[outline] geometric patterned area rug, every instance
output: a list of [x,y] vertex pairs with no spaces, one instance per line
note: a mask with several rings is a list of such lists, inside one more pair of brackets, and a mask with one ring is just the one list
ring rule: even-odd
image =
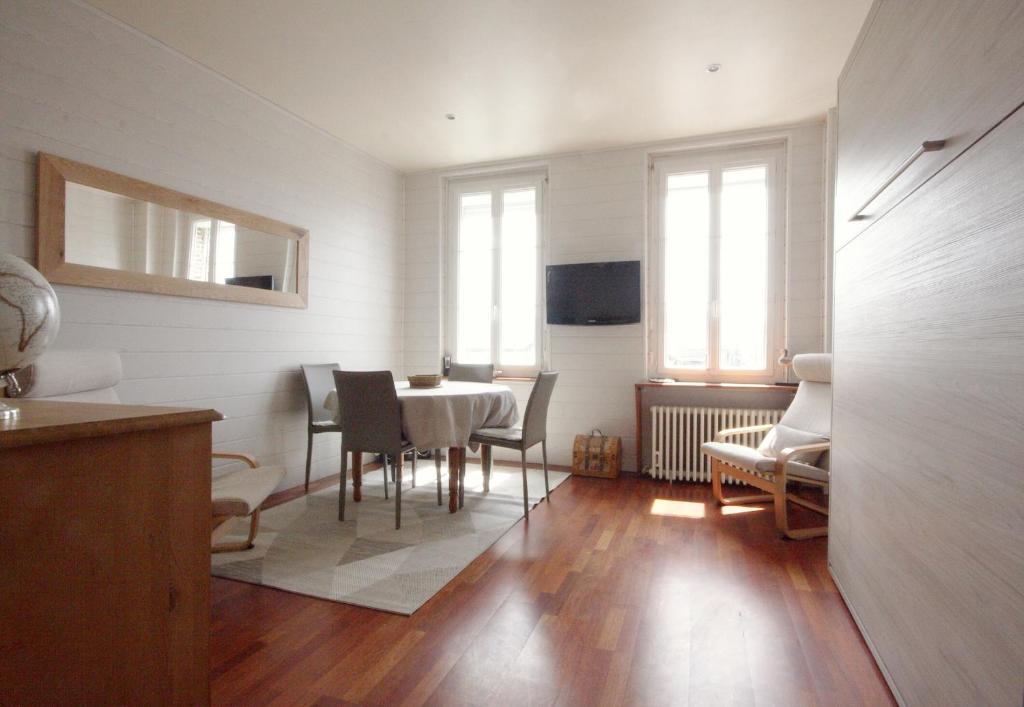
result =
[[[419,465],[416,489],[410,488],[408,464],[402,491],[402,528],[394,529],[394,485],[390,486],[390,499],[384,499],[382,474],[378,470],[364,474],[362,502],[353,503],[349,483],[345,522],[337,520],[338,490],[337,485],[263,511],[254,549],[242,552],[212,554],[212,575],[277,588],[297,593],[407,615],[412,614],[523,517],[521,469],[493,465],[489,493],[483,494],[480,466],[467,465],[464,507],[453,514],[448,512],[447,473],[442,476],[443,505],[437,506],[435,467],[428,459]],[[528,469],[531,509],[543,498],[543,471]],[[570,474],[548,470],[552,493]],[[237,534],[225,536],[222,540],[244,540],[247,524],[237,523]]]

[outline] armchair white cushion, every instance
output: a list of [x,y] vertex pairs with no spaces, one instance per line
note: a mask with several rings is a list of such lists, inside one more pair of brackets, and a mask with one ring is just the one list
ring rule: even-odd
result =
[[[781,422],[770,430],[756,450],[764,456],[771,458],[773,462],[785,449],[799,446],[812,445],[823,442],[829,442],[828,438],[815,433],[793,428]],[[791,462],[802,462],[809,465],[814,465],[823,453],[819,450],[798,452],[789,457]]]
[[243,517],[252,515],[276,488],[285,476],[285,469],[278,467],[260,467],[250,469],[242,469],[217,476],[212,481],[213,516],[232,516]]
[[50,350],[45,352],[32,364],[18,371],[14,376],[20,388],[17,397],[74,402],[120,403],[115,388],[122,378],[121,362],[118,352],[106,350]]
[[[118,352],[107,350],[50,350],[41,355],[32,365],[18,371],[15,376],[20,388],[19,397],[57,401],[120,404],[116,389],[122,377],[121,361]],[[211,493],[215,527],[211,539],[212,543],[229,528],[228,520],[235,517],[250,517],[249,539],[241,543],[213,544],[213,552],[244,550],[250,548],[258,529],[259,507],[283,479],[286,472],[282,467],[261,467],[255,459],[244,453],[216,452],[213,457],[244,461],[250,468],[227,473],[213,479]]]
[[703,453],[721,460],[734,466],[748,471],[769,474],[774,470],[776,459],[761,453],[758,449],[743,445],[725,442],[709,442],[702,445]]

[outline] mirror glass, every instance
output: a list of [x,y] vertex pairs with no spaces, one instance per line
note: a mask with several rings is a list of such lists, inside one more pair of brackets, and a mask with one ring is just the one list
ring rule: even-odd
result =
[[65,191],[65,260],[69,263],[211,283],[232,285],[297,294],[297,241],[208,216],[172,208],[69,181]]

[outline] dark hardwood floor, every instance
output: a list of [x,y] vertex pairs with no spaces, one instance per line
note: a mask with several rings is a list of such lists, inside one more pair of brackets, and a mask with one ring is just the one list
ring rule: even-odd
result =
[[614,480],[572,478],[475,561],[413,616],[405,617],[221,579],[213,578],[212,697],[217,704],[572,705],[886,705],[894,702],[827,571],[825,539],[786,542],[774,536],[771,511],[765,505],[723,511],[711,502],[709,485],[659,483],[641,476]]

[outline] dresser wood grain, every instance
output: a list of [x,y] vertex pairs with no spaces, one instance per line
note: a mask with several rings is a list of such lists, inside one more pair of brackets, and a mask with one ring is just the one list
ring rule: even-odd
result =
[[[879,0],[873,7],[838,85],[838,148],[835,247],[840,248],[965,149],[1024,101],[1024,4],[1018,0],[986,0],[982,3],[939,0]],[[940,151],[924,153],[864,211],[864,220],[848,220],[923,142],[944,139],[947,145]]]
[[6,401],[22,410],[19,420],[0,427],[0,649],[0,704],[203,704],[209,702],[209,575],[211,422],[222,417],[216,411],[41,401]]
[[831,513],[829,555],[832,571],[901,702],[910,705],[1020,705],[1024,688],[1024,173],[1024,112],[1023,108],[837,254]]

